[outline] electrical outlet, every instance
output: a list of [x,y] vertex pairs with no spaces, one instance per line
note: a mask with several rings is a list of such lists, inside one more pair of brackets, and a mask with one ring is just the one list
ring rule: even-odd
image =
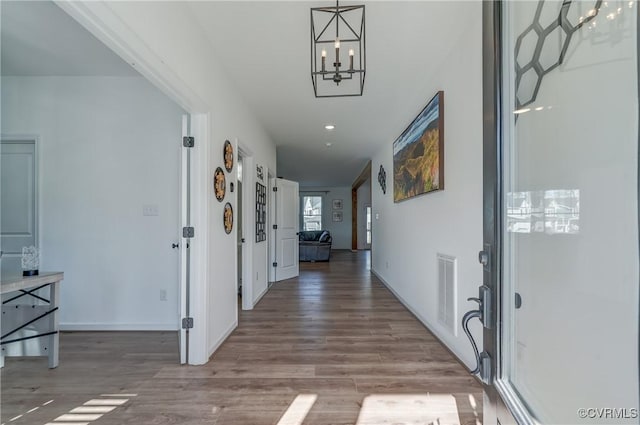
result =
[[167,301],[167,291],[163,289],[161,289],[160,292],[160,301]]

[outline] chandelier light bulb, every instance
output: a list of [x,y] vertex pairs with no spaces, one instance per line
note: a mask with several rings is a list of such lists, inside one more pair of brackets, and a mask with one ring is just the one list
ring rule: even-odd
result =
[[354,49],[349,49],[349,56],[353,57],[354,55]]
[[335,44],[335,48],[338,49],[340,48],[340,40],[338,39],[336,39]]
[[327,54],[326,50],[323,49],[321,53],[322,58],[326,58]]

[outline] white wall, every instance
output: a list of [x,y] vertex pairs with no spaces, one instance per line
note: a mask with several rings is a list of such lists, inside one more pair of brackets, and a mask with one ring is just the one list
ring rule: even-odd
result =
[[[351,249],[352,225],[351,198],[351,187],[300,187],[300,193],[301,201],[303,196],[322,196],[323,207],[322,216],[322,228],[329,231],[332,236],[332,249]],[[342,211],[344,219],[340,222],[333,222],[333,211]],[[343,204],[342,210],[333,210],[333,199],[341,199]],[[302,223],[302,217],[299,222]]]
[[[207,156],[196,167],[202,172],[196,178],[195,206],[196,236],[193,241],[194,279],[192,298],[193,313],[206,320],[197,320],[191,333],[195,345],[191,348],[192,362],[203,363],[237,325],[236,264],[236,234],[226,235],[222,223],[224,203],[230,202],[235,206],[236,194],[227,193],[223,203],[215,199],[211,182],[215,168],[222,165],[222,150],[225,139],[240,144],[253,161],[253,171],[244,182],[246,188],[255,187],[255,165],[262,165],[266,169],[276,171],[276,153],[274,144],[240,97],[215,56],[211,45],[184,2],[88,2],[59,4],[88,27],[96,36],[137,66],[139,70],[190,112],[207,114],[209,125],[200,132],[206,135],[196,148],[196,154]],[[255,238],[247,238],[251,256],[242,260],[253,265],[254,297],[259,296],[267,286],[267,243],[255,244]],[[235,165],[232,174],[227,174],[227,184],[234,180]]]
[[[422,92],[422,101],[416,105],[415,115],[438,90],[444,90],[445,130],[445,190],[424,195],[395,204],[393,198],[392,140],[383,146],[373,158],[372,169],[377,171],[383,164],[387,175],[387,193],[383,194],[377,185],[372,191],[373,219],[372,269],[437,336],[469,366],[474,364],[473,351],[459,324],[463,313],[476,306],[465,299],[477,295],[477,289],[482,281],[482,269],[477,260],[477,253],[482,247],[482,76],[481,19],[475,19],[464,25],[452,26],[452,36],[460,37],[448,58],[443,61],[439,72],[427,79],[416,92]],[[457,337],[438,323],[437,252],[458,258]],[[479,325],[473,324],[477,341],[482,342],[482,333]],[[481,16],[481,2],[470,2],[468,6],[477,9],[477,16]],[[407,116],[407,125],[416,116]],[[398,136],[405,128],[398,128]]]
[[[178,252],[170,246],[178,240],[180,134],[183,110],[141,77],[2,77],[2,133],[6,135],[29,134],[39,136],[41,245],[42,255],[41,269],[65,271],[65,278],[61,286],[60,322],[63,329],[178,329]],[[142,216],[145,203],[158,206],[158,216]],[[160,290],[167,291],[167,301],[160,301]]]
[[357,247],[359,250],[364,249],[369,249],[371,244],[367,244],[366,235],[366,207],[371,205],[371,194],[372,190],[371,183],[371,177],[357,189],[357,221],[358,225],[357,240]]

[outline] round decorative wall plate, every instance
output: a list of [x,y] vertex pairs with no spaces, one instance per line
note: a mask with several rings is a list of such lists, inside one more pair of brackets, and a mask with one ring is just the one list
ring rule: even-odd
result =
[[224,166],[227,172],[232,172],[234,158],[233,157],[233,147],[230,141],[226,140],[224,144],[223,156],[224,160]]
[[214,173],[214,191],[216,199],[221,202],[224,199],[226,190],[226,181],[224,172],[221,167],[217,167]]
[[226,234],[230,234],[233,228],[233,210],[231,204],[227,202],[224,207],[224,215],[223,219],[224,227]]

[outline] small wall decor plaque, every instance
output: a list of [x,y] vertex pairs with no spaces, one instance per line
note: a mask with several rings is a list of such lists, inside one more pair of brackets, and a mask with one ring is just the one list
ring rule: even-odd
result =
[[233,228],[233,209],[230,203],[228,202],[227,202],[224,207],[223,220],[225,233],[230,234]]
[[224,172],[221,167],[217,167],[214,173],[214,192],[215,196],[218,201],[222,202],[225,196],[226,188],[226,180]]
[[258,165],[256,168],[257,174],[257,178],[262,181],[264,181],[264,171],[263,166]]
[[333,211],[332,218],[334,222],[342,222],[343,220],[343,212],[341,211]]
[[231,172],[234,164],[233,151],[233,147],[230,141],[229,140],[225,140],[223,152],[224,164],[224,166],[227,172]]
[[334,199],[332,202],[333,209],[336,210],[342,210],[343,208],[343,200],[341,199]]
[[383,194],[386,194],[386,172],[381,163],[378,175],[378,181],[383,192]]

